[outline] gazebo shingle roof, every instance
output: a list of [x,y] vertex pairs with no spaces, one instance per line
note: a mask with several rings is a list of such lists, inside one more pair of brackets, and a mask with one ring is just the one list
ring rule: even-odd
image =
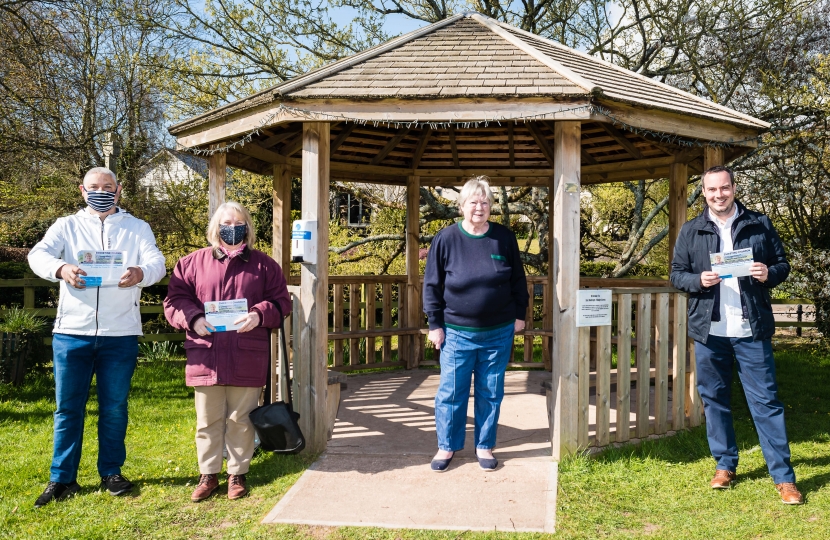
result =
[[511,98],[548,97],[560,102],[583,97],[601,105],[603,101],[628,103],[753,129],[767,129],[769,124],[554,42],[476,13],[463,13],[433,24],[290,80],[276,86],[171,127],[169,132],[176,134],[208,122],[269,103],[297,100],[334,99],[433,99],[469,97]]
[[431,96],[454,97],[504,95],[585,95],[587,91],[569,80],[471,18],[462,18],[454,23],[315,82],[286,94],[292,97],[418,97]]

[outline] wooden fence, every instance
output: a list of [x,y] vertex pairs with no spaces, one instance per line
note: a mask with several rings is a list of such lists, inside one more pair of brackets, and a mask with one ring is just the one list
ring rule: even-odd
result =
[[[329,276],[329,365],[336,371],[351,371],[372,368],[408,366],[404,358],[411,350],[418,354],[410,366],[437,365],[437,354],[426,339],[427,329],[425,316],[409,326],[406,320],[406,275],[380,276]],[[528,276],[528,292],[532,301],[528,308],[526,330],[517,336],[510,367],[518,368],[542,368],[550,370],[552,335],[552,300],[547,276]],[[23,307],[43,316],[53,318],[57,312],[55,307],[39,307],[35,305],[35,287],[56,287],[58,284],[34,277],[20,279],[0,280],[0,288],[23,288]],[[624,287],[635,298],[646,288],[667,291],[668,281],[661,279],[615,279],[581,278],[580,287]],[[139,341],[184,341],[184,333],[145,334]],[[142,314],[159,314],[164,311],[161,304],[139,306]],[[795,322],[777,322],[777,326],[814,327],[814,322]],[[418,306],[414,312],[422,314],[421,295],[417,294]],[[288,280],[291,285],[299,284],[299,276],[293,276]],[[169,278],[164,278],[158,285],[166,285]],[[366,309],[373,304],[368,298],[374,298],[374,309]]]
[[693,347],[687,337],[687,295],[664,287],[636,288],[612,288],[614,321],[611,326],[579,328],[578,359],[578,443],[580,447],[605,446],[613,442],[621,442],[701,424],[701,407],[694,380],[695,363]]

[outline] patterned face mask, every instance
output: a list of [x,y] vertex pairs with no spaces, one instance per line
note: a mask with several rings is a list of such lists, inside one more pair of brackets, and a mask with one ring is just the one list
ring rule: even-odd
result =
[[115,204],[115,198],[116,194],[115,192],[101,191],[88,191],[84,186],[84,190],[87,194],[87,203],[89,207],[98,212],[104,213],[112,209]]
[[227,245],[234,246],[244,241],[246,237],[247,229],[247,224],[233,226],[231,225],[224,225],[220,224],[219,229],[219,236]]

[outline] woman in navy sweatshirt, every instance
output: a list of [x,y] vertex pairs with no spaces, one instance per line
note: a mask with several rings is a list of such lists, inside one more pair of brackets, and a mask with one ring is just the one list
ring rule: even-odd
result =
[[428,339],[440,350],[441,379],[435,402],[436,425],[439,451],[431,462],[432,471],[446,471],[455,452],[464,449],[468,401],[473,373],[475,382],[474,403],[476,456],[483,470],[494,470],[498,463],[493,455],[500,407],[504,392],[504,376],[513,345],[514,333],[524,329],[528,297],[526,279],[515,235],[506,227],[488,221],[493,198],[486,176],[471,178],[462,189],[457,203],[464,219],[440,231],[434,238],[428,255],[423,288],[423,304],[429,323]]

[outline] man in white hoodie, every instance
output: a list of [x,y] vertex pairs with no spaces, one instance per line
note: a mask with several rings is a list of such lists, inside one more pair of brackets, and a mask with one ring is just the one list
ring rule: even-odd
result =
[[158,282],[166,273],[164,256],[158,249],[149,225],[116,206],[121,190],[114,172],[99,166],[87,172],[79,189],[88,206],[74,215],[58,219],[29,254],[29,263],[33,271],[42,278],[60,282],[60,297],[53,333],[53,359],[56,388],[56,410],[54,414],[54,446],[49,483],[35,503],[35,508],[73,495],[81,489],[76,480],[81,455],[85,410],[93,374],[96,378],[99,411],[98,430],[98,469],[103,487],[112,495],[121,495],[131,491],[134,485],[120,474],[126,458],[127,398],[137,359],[138,337],[142,332],[139,302],[142,288]]

